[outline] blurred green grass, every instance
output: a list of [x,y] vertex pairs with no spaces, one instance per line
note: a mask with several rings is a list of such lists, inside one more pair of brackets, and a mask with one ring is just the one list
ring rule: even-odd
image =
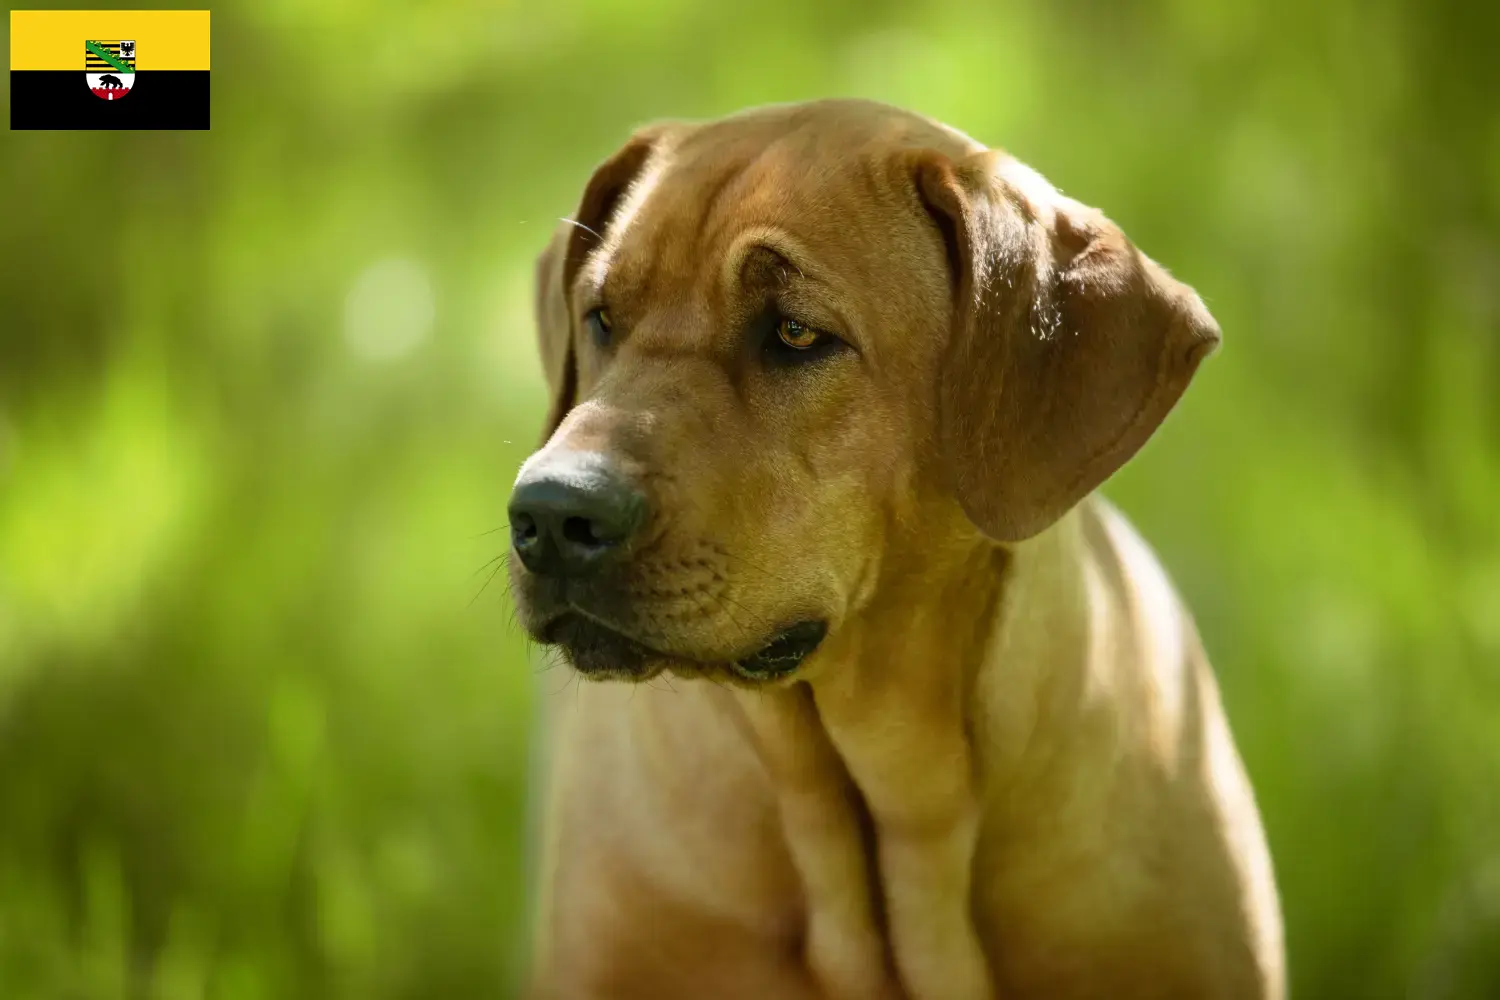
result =
[[1104,207],[1146,250],[1203,293],[1227,338],[1158,438],[1108,488],[1157,547],[1199,617],[1261,801],[1280,878],[1296,997],[1459,998],[1500,996],[1500,92],[1495,8],[1461,3],[995,2],[703,5],[678,1],[400,5],[269,1],[214,9],[212,133],[7,133],[0,173],[0,998],[88,1000],[502,997],[512,995],[525,955],[525,786],[533,693],[567,677],[537,672],[487,562],[503,550],[503,508],[514,471],[534,442],[543,403],[529,320],[530,261],[595,164],[640,122],[820,95],[874,96],[930,114],[1018,154],[1075,197]]

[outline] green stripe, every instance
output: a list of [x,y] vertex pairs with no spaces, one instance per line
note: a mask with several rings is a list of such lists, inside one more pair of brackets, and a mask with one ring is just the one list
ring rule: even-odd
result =
[[133,72],[133,68],[104,47],[93,41],[86,41],[87,50],[120,72]]

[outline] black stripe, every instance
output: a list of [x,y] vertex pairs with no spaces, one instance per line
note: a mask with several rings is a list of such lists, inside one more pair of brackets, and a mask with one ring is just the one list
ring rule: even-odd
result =
[[210,122],[210,88],[208,71],[153,71],[136,74],[129,93],[111,102],[98,98],[89,90],[85,76],[79,70],[53,71],[10,71],[11,94],[10,121],[11,129],[208,129]]

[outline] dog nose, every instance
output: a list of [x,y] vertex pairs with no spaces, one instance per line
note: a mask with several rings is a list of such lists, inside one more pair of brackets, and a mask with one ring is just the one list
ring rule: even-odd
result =
[[645,519],[646,496],[609,463],[596,459],[549,464],[522,476],[513,493],[509,508],[512,546],[524,565],[533,572],[545,576],[585,576],[597,570],[612,555],[618,553]]

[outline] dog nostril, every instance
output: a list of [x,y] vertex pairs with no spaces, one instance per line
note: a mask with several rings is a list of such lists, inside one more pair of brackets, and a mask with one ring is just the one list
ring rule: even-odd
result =
[[538,532],[536,522],[529,514],[517,514],[511,521],[513,539],[518,542],[529,542],[536,539]]
[[578,545],[589,546],[598,546],[604,541],[596,534],[594,524],[591,520],[577,516],[565,518],[562,528],[563,537],[568,541]]

